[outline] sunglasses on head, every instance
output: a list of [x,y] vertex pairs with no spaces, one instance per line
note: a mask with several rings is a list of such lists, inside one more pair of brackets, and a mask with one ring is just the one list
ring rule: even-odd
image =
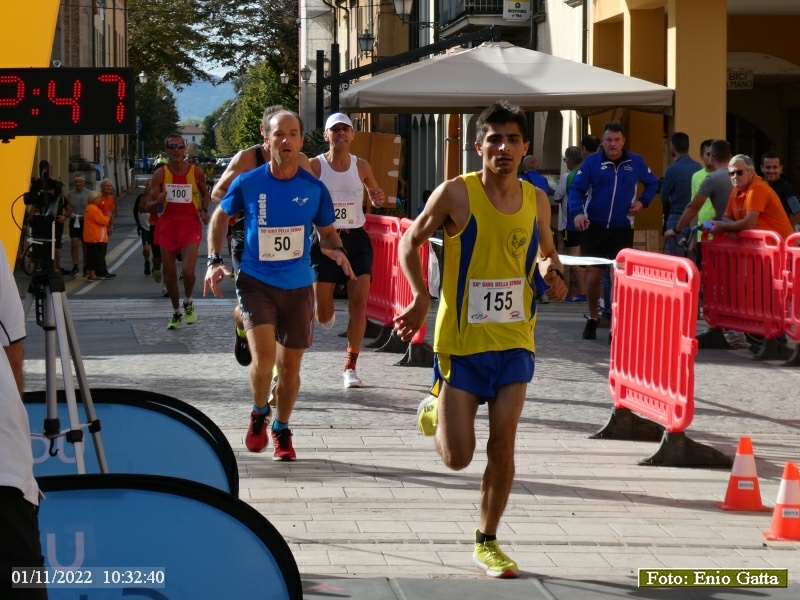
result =
[[731,177],[736,176],[742,176],[745,172],[746,171],[742,169],[738,169],[736,170],[731,170],[730,169],[729,174]]
[[166,148],[172,150],[179,149],[183,149],[185,148],[185,144],[181,143],[180,144],[172,143],[173,144],[168,144],[167,143]]

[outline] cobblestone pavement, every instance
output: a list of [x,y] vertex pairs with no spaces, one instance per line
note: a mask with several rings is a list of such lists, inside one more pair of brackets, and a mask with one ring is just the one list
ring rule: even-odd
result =
[[[241,498],[265,515],[288,540],[305,581],[326,581],[335,577],[479,579],[470,562],[472,538],[478,519],[480,479],[485,465],[486,411],[478,411],[479,446],[472,464],[465,470],[451,473],[441,462],[430,440],[416,431],[415,411],[430,382],[430,368],[393,366],[402,355],[364,350],[358,367],[367,387],[344,391],[341,382],[347,305],[337,300],[337,324],[332,331],[319,330],[302,366],[302,387],[292,422],[297,463],[274,463],[268,454],[249,454],[242,444],[251,402],[246,371],[232,358],[232,299],[196,300],[199,323],[167,332],[168,302],[162,299],[69,299],[91,385],[135,388],[169,394],[194,405],[212,418],[227,436],[238,458]],[[608,346],[602,334],[597,341],[582,341],[582,306],[549,304],[541,307],[537,333],[537,366],[519,428],[516,481],[498,536],[525,573],[544,577],[632,584],[638,567],[789,567],[791,581],[800,582],[800,542],[765,543],[761,532],[770,526],[771,514],[722,512],[713,503],[724,498],[730,471],[637,466],[658,447],[655,443],[589,439],[609,418],[612,406],[608,385]],[[785,461],[800,459],[797,404],[800,370],[750,361],[748,351],[701,351],[696,366],[696,415],[688,436],[733,456],[740,435],[752,435],[764,499],[774,503]],[[42,330],[30,322],[26,347],[26,389],[44,388]]]

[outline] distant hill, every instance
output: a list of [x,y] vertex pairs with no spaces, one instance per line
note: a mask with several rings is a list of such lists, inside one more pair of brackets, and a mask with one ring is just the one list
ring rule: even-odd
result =
[[214,86],[207,82],[198,82],[179,91],[173,88],[170,89],[175,95],[180,120],[195,119],[201,121],[226,101],[235,97],[233,85],[228,82]]

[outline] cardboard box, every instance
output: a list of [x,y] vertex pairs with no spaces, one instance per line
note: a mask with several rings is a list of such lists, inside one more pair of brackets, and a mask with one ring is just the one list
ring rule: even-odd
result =
[[[383,133],[369,133],[357,131],[351,147],[351,153],[369,162],[378,183],[386,196],[385,207],[395,207],[397,203],[397,195],[401,148],[401,139],[399,135]],[[371,212],[372,206],[368,200],[368,196],[365,189],[364,199],[365,197],[366,212]]]

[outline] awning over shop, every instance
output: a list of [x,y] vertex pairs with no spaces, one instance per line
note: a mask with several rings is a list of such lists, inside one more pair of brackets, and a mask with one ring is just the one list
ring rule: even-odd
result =
[[385,72],[354,84],[340,96],[341,110],[390,113],[477,113],[497,99],[506,99],[528,111],[575,110],[585,116],[617,108],[627,108],[659,114],[672,114],[674,92],[670,88],[596,67],[519,47],[506,42],[487,42],[475,48],[459,50]]

